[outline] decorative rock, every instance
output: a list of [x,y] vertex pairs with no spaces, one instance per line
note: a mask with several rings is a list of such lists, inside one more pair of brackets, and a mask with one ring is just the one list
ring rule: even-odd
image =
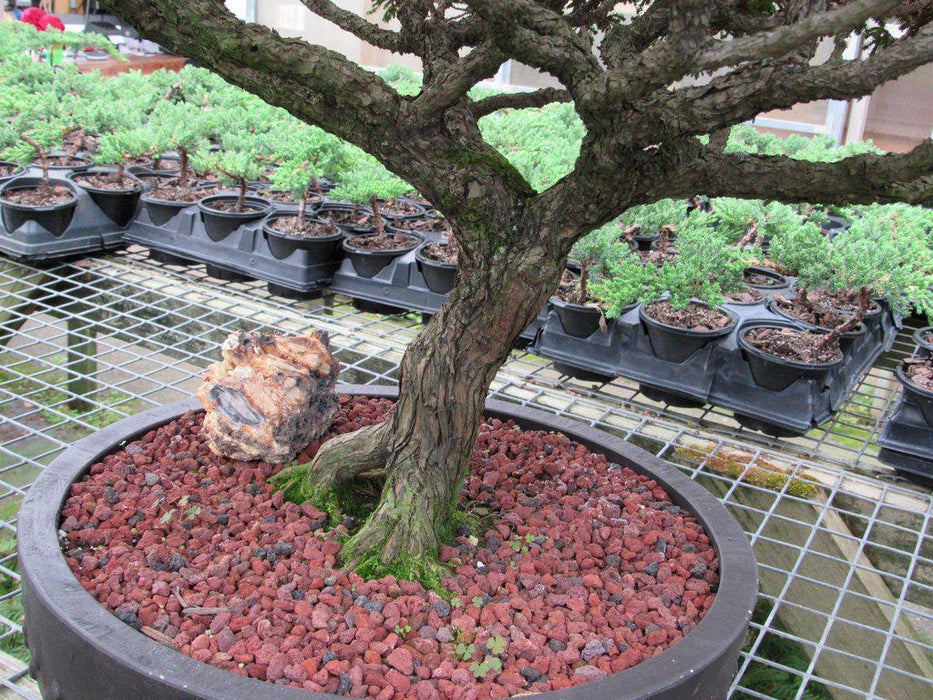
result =
[[386,662],[401,673],[407,675],[411,675],[413,671],[414,665],[412,654],[407,649],[399,648],[392,651],[386,658]]
[[591,661],[593,659],[603,655],[606,653],[603,645],[598,639],[591,639],[585,646],[581,654],[582,658],[587,661]]
[[259,460],[274,464],[289,461],[327,430],[338,410],[338,399],[334,388],[340,365],[331,354],[326,333],[312,330],[302,335],[292,336],[254,332],[233,332],[224,342],[221,351],[223,359],[208,368],[197,394],[205,410],[202,433],[212,451],[221,456],[244,461]]

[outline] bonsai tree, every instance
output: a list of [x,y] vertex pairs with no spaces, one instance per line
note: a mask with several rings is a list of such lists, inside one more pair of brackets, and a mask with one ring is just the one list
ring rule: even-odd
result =
[[[345,565],[368,571],[429,571],[459,498],[489,386],[520,333],[532,321],[559,280],[574,242],[636,205],[697,195],[834,204],[901,201],[929,204],[933,143],[926,142],[907,155],[857,155],[832,163],[724,151],[729,128],[764,112],[818,99],[851,99],[933,60],[933,16],[902,3],[873,0],[732,3],[679,0],[636,3],[634,17],[614,12],[615,4],[573,0],[557,3],[534,0],[466,0],[455,5],[379,0],[375,6],[398,20],[398,30],[379,26],[329,0],[303,0],[304,7],[376,47],[419,58],[425,78],[417,95],[402,95],[382,78],[338,53],[237,19],[219,0],[101,0],[104,7],[132,24],[143,36],[214,71],[227,80],[365,150],[445,213],[457,233],[461,256],[459,283],[401,359],[399,397],[390,421],[327,441],[312,463],[291,470],[292,493],[325,503],[329,491],[360,473],[381,469],[385,476],[381,502],[341,550]],[[555,182],[538,189],[509,157],[484,140],[479,121],[498,110],[536,108],[555,102],[570,102],[581,123],[579,154]],[[511,58],[552,75],[559,86],[472,99],[469,91]],[[823,37],[838,47],[872,17],[880,28],[863,60],[845,61],[841,50],[822,62],[812,61]],[[898,37],[883,34],[888,23],[901,25]],[[704,76],[701,82],[681,80],[694,73]]]
[[275,189],[289,193],[298,204],[298,220],[303,221],[306,211],[309,192],[314,193],[323,198],[324,194],[318,182],[318,176],[324,173],[334,174],[344,167],[348,158],[348,146],[339,140],[315,127],[306,127],[295,133],[282,130],[282,137],[272,144],[271,148],[282,161],[275,169],[271,177],[272,184]]
[[6,149],[2,156],[6,159],[18,163],[27,164],[33,161],[38,161],[42,171],[43,187],[49,187],[50,175],[49,151],[61,146],[63,135],[61,125],[53,121],[44,121],[32,115],[23,115],[16,123],[15,129],[19,131],[20,140]]
[[623,265],[621,260],[637,260],[628,248],[621,243],[616,230],[612,225],[607,225],[589,234],[576,242],[570,253],[570,258],[580,264],[580,272],[579,277],[574,284],[575,294],[566,301],[585,306],[590,300],[589,282],[592,270],[597,273],[597,279],[604,279],[609,275],[618,273]]
[[151,155],[151,135],[147,130],[137,129],[103,134],[98,141],[98,152],[93,160],[97,165],[116,166],[115,180],[118,185],[136,186],[134,181],[126,182],[125,168],[127,164],[142,156]]
[[185,102],[164,101],[159,103],[149,116],[149,122],[156,148],[156,162],[161,153],[168,151],[175,151],[179,154],[180,168],[178,180],[179,186],[187,186],[190,180],[191,171],[189,157],[195,151],[205,146],[207,141],[207,128],[205,110]]
[[713,228],[710,217],[706,213],[696,212],[686,219],[679,231],[679,255],[675,263],[667,262],[653,275],[648,278],[646,288],[646,302],[659,300],[666,294],[666,301],[675,309],[686,309],[694,302],[701,302],[713,307],[722,304],[725,294],[743,289],[744,283],[744,272],[747,262],[738,250],[728,244],[723,234]]
[[741,249],[751,244],[759,248],[780,232],[797,228],[801,222],[801,215],[792,207],[776,202],[766,203],[760,200],[751,200],[731,198],[719,198],[713,201],[713,208],[719,221],[719,227],[728,239]]
[[359,206],[368,203],[372,211],[377,236],[385,236],[384,222],[380,209],[380,202],[402,196],[410,190],[410,186],[404,181],[390,172],[375,159],[362,152],[357,152],[352,159],[352,164],[342,173],[340,183],[330,194],[334,199],[349,201]]
[[619,223],[623,231],[623,237],[627,240],[631,240],[634,235],[652,236],[656,233],[660,234],[658,245],[662,248],[666,247],[670,238],[670,234],[677,230],[678,223],[686,216],[687,210],[685,201],[673,199],[666,199],[647,205],[641,205],[630,208],[620,218]]
[[608,319],[617,318],[628,307],[644,298],[647,287],[659,273],[655,266],[642,264],[636,254],[626,247],[619,256],[608,261],[606,273],[591,284],[589,292],[591,297],[597,301]]
[[929,216],[923,212],[913,213],[908,210],[892,211],[887,207],[873,207],[864,210],[849,230],[835,239],[830,247],[828,263],[818,268],[825,275],[823,282],[828,291],[854,296],[854,310],[845,321],[820,341],[824,345],[857,327],[869,313],[872,297],[885,300],[896,313],[906,313],[913,302],[924,313],[932,308],[930,282],[933,277],[933,255],[926,239]]

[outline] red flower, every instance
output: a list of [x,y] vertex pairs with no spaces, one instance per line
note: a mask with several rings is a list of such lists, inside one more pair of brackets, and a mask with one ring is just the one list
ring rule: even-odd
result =
[[45,31],[53,28],[63,32],[65,31],[65,27],[62,21],[57,16],[51,15],[46,15],[40,20],[39,27],[40,31]]
[[40,30],[41,21],[48,15],[43,10],[37,7],[30,7],[23,11],[21,17],[21,21],[31,25]]

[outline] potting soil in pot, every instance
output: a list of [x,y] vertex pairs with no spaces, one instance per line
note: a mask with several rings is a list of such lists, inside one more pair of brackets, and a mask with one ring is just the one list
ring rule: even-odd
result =
[[[289,503],[266,482],[282,466],[229,460],[214,455],[200,437],[201,414],[187,414],[95,464],[86,478],[74,484],[62,511],[63,546],[70,567],[86,589],[126,623],[196,659],[247,676],[315,691],[384,698],[484,698],[560,689],[620,672],[667,649],[695,626],[714,602],[719,559],[694,516],[674,504],[656,482],[614,464],[560,434],[522,430],[494,419],[482,425],[460,505],[484,518],[481,526],[460,525],[455,542],[442,548],[441,559],[451,566],[444,598],[416,583],[386,578],[367,582],[336,564],[348,521],[328,531],[328,517],[312,506]],[[386,419],[393,405],[384,399],[344,398],[328,437]],[[313,442],[298,459],[309,460],[319,446]]]

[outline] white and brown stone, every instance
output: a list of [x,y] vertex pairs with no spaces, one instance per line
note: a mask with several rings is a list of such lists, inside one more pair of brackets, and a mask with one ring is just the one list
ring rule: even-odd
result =
[[315,329],[300,335],[286,335],[255,332],[233,332],[221,347],[222,361],[209,366],[196,395],[206,411],[202,431],[211,449],[220,456],[240,460],[260,460],[275,464],[288,461],[327,430],[338,410],[338,399],[335,389],[340,364],[331,354],[327,334]]

